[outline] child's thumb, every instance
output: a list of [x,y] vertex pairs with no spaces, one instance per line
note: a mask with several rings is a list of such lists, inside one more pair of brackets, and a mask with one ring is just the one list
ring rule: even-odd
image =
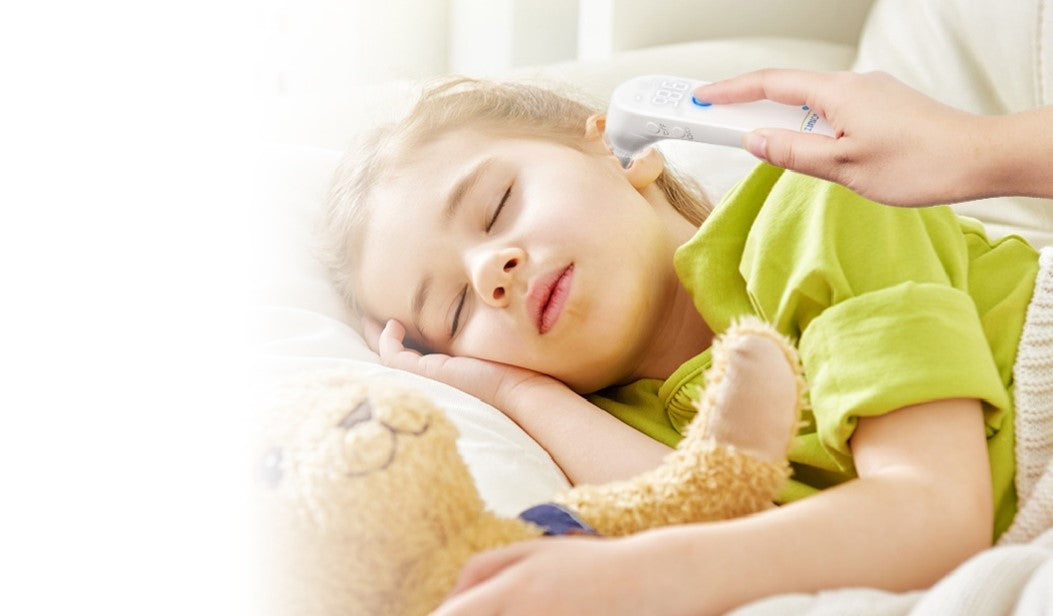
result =
[[753,155],[776,166],[820,177],[829,174],[832,169],[829,163],[831,156],[831,147],[836,141],[832,138],[820,135],[807,134],[785,129],[759,129],[745,134],[743,138],[743,147]]

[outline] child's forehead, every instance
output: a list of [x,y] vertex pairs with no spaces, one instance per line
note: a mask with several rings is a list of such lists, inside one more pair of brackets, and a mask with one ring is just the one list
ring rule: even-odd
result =
[[390,158],[384,175],[388,181],[400,182],[424,176],[434,179],[462,174],[465,167],[471,167],[481,160],[505,157],[523,147],[521,137],[485,134],[472,129],[464,129],[446,132],[431,139],[406,145]]
[[400,149],[401,157],[409,162],[432,159],[453,153],[464,154],[483,148],[497,147],[513,137],[494,130],[489,130],[479,127],[470,126],[449,128],[416,138],[409,138]]

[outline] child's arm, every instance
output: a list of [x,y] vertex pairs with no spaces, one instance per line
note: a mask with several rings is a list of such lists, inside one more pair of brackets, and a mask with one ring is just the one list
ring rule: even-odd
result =
[[573,484],[598,483],[627,478],[656,467],[670,450],[667,446],[632,428],[595,406],[554,378],[521,368],[467,357],[455,357],[439,354],[422,355],[403,346],[404,328],[395,321],[390,321],[381,333],[371,326],[366,327],[366,340],[379,353],[383,364],[444,382],[475,396],[506,414],[547,450]]
[[465,566],[455,594],[436,614],[514,613],[703,614],[719,613],[758,598],[784,592],[807,592],[846,586],[867,586],[899,591],[928,586],[974,553],[990,545],[992,522],[991,488],[982,415],[978,401],[957,399],[918,404],[880,417],[861,419],[851,443],[860,478],[788,505],[731,521],[668,527],[617,540],[571,539],[533,541],[477,555]]

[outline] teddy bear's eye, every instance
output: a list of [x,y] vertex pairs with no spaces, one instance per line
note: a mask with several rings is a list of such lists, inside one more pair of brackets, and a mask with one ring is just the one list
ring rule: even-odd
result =
[[270,488],[275,488],[281,482],[283,475],[283,454],[281,448],[275,447],[266,452],[262,457],[258,465],[256,474],[258,479],[265,485]]
[[359,424],[370,420],[373,416],[373,409],[368,399],[362,401],[357,405],[340,421],[338,425],[343,428],[349,430]]

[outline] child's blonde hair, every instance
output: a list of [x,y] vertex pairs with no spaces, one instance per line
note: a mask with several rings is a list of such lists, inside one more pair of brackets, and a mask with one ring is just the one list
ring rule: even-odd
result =
[[[475,127],[499,131],[504,134],[549,139],[578,148],[582,147],[587,119],[600,111],[576,99],[549,89],[523,83],[489,81],[455,77],[426,88],[413,108],[401,121],[374,129],[361,141],[358,148],[343,160],[335,173],[321,227],[322,257],[342,298],[357,312],[354,294],[354,267],[368,222],[368,204],[371,194],[385,173],[400,155],[454,128]],[[656,182],[674,208],[687,220],[699,226],[713,208],[697,184],[680,177],[668,166]]]

